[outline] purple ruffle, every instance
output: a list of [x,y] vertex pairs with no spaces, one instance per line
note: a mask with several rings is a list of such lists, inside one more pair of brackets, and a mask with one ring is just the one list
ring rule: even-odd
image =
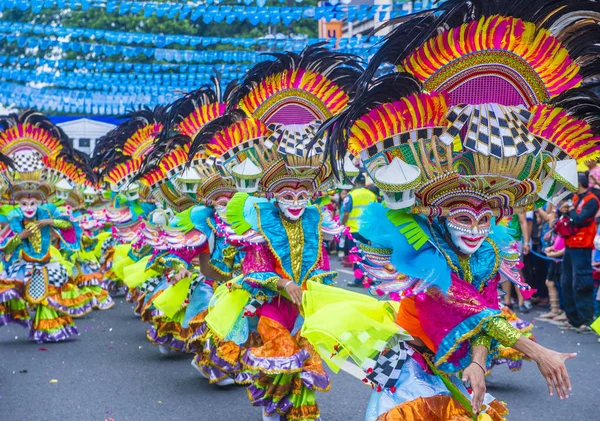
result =
[[265,396],[265,390],[259,388],[254,385],[256,384],[252,384],[247,388],[252,405],[257,406],[264,406],[264,411],[268,416],[272,416],[277,412],[282,413],[286,413],[292,406],[292,404],[287,396],[275,403],[271,397],[267,398]]
[[34,340],[39,343],[44,342],[57,342],[67,340],[74,336],[76,336],[79,334],[78,329],[74,326],[69,325],[63,327],[60,329],[52,332],[48,332],[32,329],[29,334],[29,339]]
[[13,299],[23,299],[22,296],[17,289],[13,288],[10,289],[5,291],[1,293],[0,294],[0,303],[3,303],[9,301]]
[[287,373],[301,370],[304,364],[304,361],[310,357],[310,353],[306,350],[302,349],[297,353],[289,357],[273,357],[267,358],[257,357],[252,354],[251,349],[248,349],[242,357],[244,364],[249,367],[260,371],[264,371],[270,374]]
[[[240,362],[234,365],[233,365],[219,357],[217,350],[217,348],[212,340],[208,339],[205,343],[203,352],[199,351],[194,358],[194,363],[208,378],[211,383],[217,382],[226,377],[230,377],[238,384],[248,384],[252,382],[254,378],[253,374],[244,370]],[[202,364],[202,355],[207,353],[211,364],[209,365]]]
[[107,298],[103,301],[98,300],[97,297],[94,297],[93,302],[93,307],[96,309],[101,310],[105,310],[109,309],[113,307],[115,303],[110,296],[111,295],[107,295]]
[[312,390],[316,388],[320,390],[325,390],[331,385],[331,380],[327,374],[320,374],[312,372],[304,371],[299,375],[303,383],[307,388]]
[[489,369],[493,368],[493,366],[499,365],[506,364],[511,371],[519,371],[522,367],[523,363],[523,359],[515,360],[508,359],[502,358],[498,358],[500,359],[495,359],[492,361],[492,365]]
[[48,306],[53,308],[59,311],[67,314],[72,317],[81,317],[90,313],[93,309],[93,300],[88,301],[85,305],[77,308],[69,307],[63,305],[50,296],[47,297]]
[[185,352],[185,342],[181,340],[176,339],[172,334],[165,335],[161,337],[153,325],[147,330],[147,338],[156,345],[166,345],[170,348],[178,352]]
[[16,319],[9,314],[4,314],[0,315],[0,326],[3,326],[12,323],[18,324],[26,328],[30,328],[31,326],[31,322],[30,320],[26,320]]
[[98,286],[104,289],[108,288],[108,282],[104,281],[101,276],[102,275],[98,275],[98,278],[91,278],[83,282],[77,282],[77,285],[79,288],[84,287],[94,286]]

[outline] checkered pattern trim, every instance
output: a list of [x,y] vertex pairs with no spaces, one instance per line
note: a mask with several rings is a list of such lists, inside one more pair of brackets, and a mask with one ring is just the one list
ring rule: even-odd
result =
[[41,154],[36,151],[30,150],[26,151],[18,152],[11,156],[16,168],[21,172],[31,172],[39,170],[44,167]]
[[500,158],[518,156],[529,153],[535,153],[540,150],[541,146],[538,139],[527,129],[526,125],[532,115],[529,111],[521,107],[504,106],[497,104],[482,104],[478,105],[464,105],[454,107],[449,113],[447,118],[451,125],[439,139],[449,146],[456,137],[462,133],[464,139],[463,144],[465,148],[485,155]]
[[253,300],[246,305],[245,309],[248,313],[253,314],[263,305],[264,301],[262,300],[253,299]]
[[440,127],[433,128],[425,128],[404,133],[391,137],[379,142],[360,152],[360,158],[363,160],[367,160],[385,150],[402,145],[416,142],[423,139],[430,139],[434,136],[440,136],[444,133],[444,129]]
[[190,301],[193,294],[194,294],[195,290],[199,285],[204,284],[205,280],[205,278],[203,275],[199,275],[193,279],[190,284],[188,293],[187,300]]
[[117,244],[117,239],[111,236],[104,241],[101,247],[101,256],[105,256],[109,249]]
[[59,264],[52,264],[45,267],[47,271],[48,281],[49,285],[53,286],[58,287],[62,286],[67,281],[69,276],[67,271],[65,267]]
[[390,388],[396,385],[403,365],[409,356],[413,354],[414,350],[406,345],[405,342],[397,341],[392,345],[385,348],[377,357],[374,361],[374,366],[371,372],[367,375],[367,379],[386,388]]
[[37,301],[42,299],[47,293],[46,285],[44,278],[43,268],[39,267],[35,267],[29,280],[26,287],[29,296],[33,299]]
[[307,157],[324,153],[325,142],[323,138],[319,139],[309,150],[309,145],[314,139],[320,123],[314,122],[308,125],[291,125],[281,126],[269,139],[277,144],[278,142],[273,139],[280,139],[278,148],[278,152],[284,155],[295,155],[301,157]]
[[152,293],[156,288],[162,281],[162,277],[152,277],[143,283],[139,288],[142,293]]

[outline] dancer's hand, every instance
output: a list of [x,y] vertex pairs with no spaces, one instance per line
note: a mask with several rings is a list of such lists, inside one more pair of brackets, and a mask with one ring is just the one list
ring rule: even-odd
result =
[[547,381],[549,393],[552,397],[554,388],[560,399],[568,398],[569,391],[571,390],[571,385],[569,376],[566,368],[565,361],[574,357],[578,354],[569,354],[561,353],[541,347],[542,348],[537,355],[533,358],[537,363],[539,371]]
[[462,380],[472,391],[472,408],[476,415],[478,414],[482,406],[486,391],[485,374],[483,368],[472,362],[463,372],[462,376]]
[[177,281],[179,281],[185,278],[191,277],[193,276],[192,273],[185,268],[182,268],[175,274],[174,279]]
[[303,292],[302,288],[295,284],[294,282],[287,279],[280,279],[277,285],[279,289],[284,289],[287,293],[294,304],[298,305],[302,305],[302,296]]
[[53,224],[53,220],[51,219],[44,219],[37,221],[38,228],[42,228],[48,226],[52,226]]
[[32,235],[32,231],[26,228],[22,231],[22,232],[18,234],[20,239],[23,240],[24,240],[28,238]]

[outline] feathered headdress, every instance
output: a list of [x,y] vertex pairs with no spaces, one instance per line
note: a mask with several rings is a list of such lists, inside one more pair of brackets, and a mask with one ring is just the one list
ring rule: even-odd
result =
[[164,107],[158,107],[154,109],[144,108],[140,110],[131,112],[123,117],[127,119],[97,141],[98,146],[92,158],[92,164],[97,172],[99,179],[108,183],[113,191],[117,192],[124,191],[132,199],[136,198],[133,192],[135,186],[130,184],[138,174],[145,156],[152,151],[154,141],[162,129],[162,122],[165,111]]
[[263,174],[264,161],[262,143],[272,133],[261,120],[248,117],[243,110],[235,109],[205,125],[195,138],[190,149],[190,154],[195,155],[200,151],[219,160],[221,173],[224,178],[234,180],[238,191],[249,192],[255,192],[258,188],[258,181]]
[[[413,212],[444,216],[451,208],[491,206],[497,216],[534,208],[540,199],[550,199],[565,188],[576,189],[576,160],[598,155],[598,138],[589,122],[590,111],[598,101],[585,87],[597,83],[600,5],[594,1],[564,2],[502,0],[480,1],[448,0],[433,11],[402,18],[373,58],[360,81],[359,94],[348,111],[326,123],[334,141],[328,145],[338,163],[347,149],[362,158],[372,177],[384,192],[388,206],[398,208],[413,207]],[[373,81],[372,77],[383,62],[393,62],[401,73]],[[575,110],[580,103],[588,103],[587,118]],[[569,137],[556,131],[568,130]],[[569,94],[578,91],[576,98]]]
[[[225,112],[226,107],[225,102],[231,91],[232,83],[222,94],[218,79],[214,77],[212,86],[205,86],[184,96],[167,107],[163,124],[163,128],[154,141],[152,152],[146,156],[141,169],[139,179],[150,188],[156,199],[161,203],[177,211],[181,211],[193,205],[201,197],[206,198],[207,191],[200,186],[203,180],[208,181],[208,178],[218,173],[213,161],[206,161],[207,157],[195,150],[192,153],[195,168],[184,170],[190,156],[190,149],[193,139],[205,125],[218,118]],[[214,184],[212,179],[208,184]]]
[[[319,45],[307,47],[300,53],[273,54],[274,59],[257,64],[234,91],[229,106],[229,110],[239,109],[252,118],[259,120],[267,127],[270,133],[264,132],[260,141],[256,137],[241,141],[254,150],[261,149],[259,153],[251,152],[252,160],[238,159],[236,167],[241,177],[260,174],[259,186],[266,194],[271,194],[288,181],[306,183],[313,192],[330,179],[331,169],[328,164],[324,164],[324,140],[315,140],[315,135],[322,121],[342,111],[347,105],[353,92],[353,87],[362,70],[355,56],[332,52]],[[228,155],[238,155],[245,150],[238,144],[229,142]],[[221,147],[220,154],[226,154]]]
[[3,166],[4,178],[8,180],[9,186],[7,193],[14,201],[23,196],[33,196],[41,200],[47,200],[54,190],[53,184],[67,176],[53,177],[53,167],[46,164],[51,161],[60,160],[59,155],[73,153],[72,143],[63,131],[52,123],[42,114],[34,110],[28,109],[21,113],[0,117],[0,153],[9,158],[12,165],[8,167]]

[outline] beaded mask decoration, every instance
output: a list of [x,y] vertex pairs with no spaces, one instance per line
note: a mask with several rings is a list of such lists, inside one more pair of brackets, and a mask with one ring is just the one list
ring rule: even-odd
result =
[[[499,217],[534,209],[545,200],[555,200],[567,190],[577,190],[576,160],[597,156],[599,145],[597,117],[592,121],[591,112],[600,102],[585,86],[596,79],[598,60],[588,55],[584,46],[598,43],[596,14],[589,15],[548,3],[492,0],[484,4],[461,0],[448,0],[434,12],[403,19],[388,37],[367,68],[361,83],[364,87],[349,109],[330,122],[330,136],[338,140],[332,147],[339,163],[347,149],[355,156],[360,156],[372,178],[382,191],[388,207],[433,216],[449,216],[460,210],[463,217],[472,216],[476,219],[489,212]],[[380,64],[387,61],[395,64],[401,73],[371,80]],[[582,1],[575,8],[595,10],[594,2]]]

